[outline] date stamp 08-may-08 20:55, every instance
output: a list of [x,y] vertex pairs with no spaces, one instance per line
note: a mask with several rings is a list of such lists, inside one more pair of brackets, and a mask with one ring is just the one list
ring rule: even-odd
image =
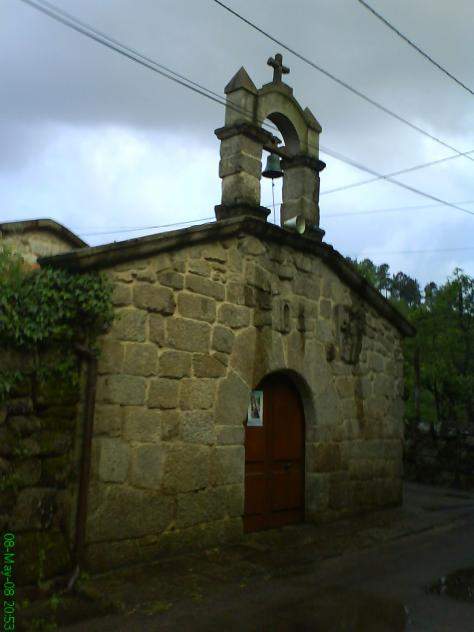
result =
[[2,591],[3,613],[3,630],[6,632],[11,632],[15,630],[15,596],[16,592],[14,578],[15,550],[15,535],[11,533],[4,533],[2,540],[3,547],[1,563]]

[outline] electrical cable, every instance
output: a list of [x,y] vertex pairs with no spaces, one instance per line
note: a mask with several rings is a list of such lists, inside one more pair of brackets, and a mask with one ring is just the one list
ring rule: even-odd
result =
[[467,91],[472,95],[474,95],[474,91],[453,75],[445,68],[433,59],[430,55],[426,53],[416,44],[410,39],[402,33],[385,18],[374,9],[368,3],[363,0],[356,0],[397,35],[402,39],[442,72],[446,75],[461,87]]
[[[213,216],[201,218],[168,224],[160,225],[143,226],[139,227],[135,226],[129,227],[119,226],[110,231],[105,230],[105,227],[95,227],[98,232],[84,232],[89,228],[72,228],[73,232],[79,233],[84,236],[90,236],[131,232],[163,228],[188,224],[192,224],[196,222],[207,221],[212,221],[216,218]],[[341,217],[345,217],[376,214],[414,210],[414,211],[431,209],[431,208],[444,206],[444,204],[431,204],[427,205],[418,205],[361,211],[357,211],[337,213],[324,213],[324,219]],[[264,206],[269,207],[278,206],[283,202],[278,202],[274,204],[265,204]],[[473,204],[474,200],[459,202],[459,204]]]
[[[42,0],[20,0],[26,4],[63,24],[124,56],[189,89],[226,107],[236,107],[214,96],[207,88],[203,88],[195,82],[191,85],[182,79],[183,75],[173,76],[157,67],[157,63],[139,53],[135,53],[132,49],[90,27],[63,11],[59,10],[53,5]],[[366,167],[333,150],[321,147],[321,151],[352,166],[367,172],[379,179],[384,179],[410,191],[446,205],[467,214],[474,215],[474,213],[445,201],[441,199],[416,189]],[[464,155],[454,149],[449,147],[459,155]],[[219,0],[213,0],[221,4]]]
[[[459,157],[459,155],[455,155],[440,159],[439,159],[394,172],[392,172],[383,176],[377,177],[354,183],[345,185],[332,189],[327,190],[319,194],[321,195],[325,195],[373,183],[382,179],[404,174],[425,168],[451,160]],[[473,150],[463,155],[471,154],[474,153],[474,150]],[[321,146],[321,150],[324,151],[324,150]]]
[[337,77],[297,51],[276,38],[225,4],[220,0],[212,0],[218,5],[278,45],[304,62],[320,72],[354,94],[390,116],[403,123],[416,131],[459,154],[464,156],[470,160],[474,161],[474,159],[464,154],[452,146],[402,117]]

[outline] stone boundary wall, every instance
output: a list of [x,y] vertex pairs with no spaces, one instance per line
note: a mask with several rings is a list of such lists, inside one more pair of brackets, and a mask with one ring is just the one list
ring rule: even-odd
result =
[[41,257],[53,255],[70,251],[74,246],[66,239],[59,236],[53,232],[46,230],[32,230],[13,232],[2,232],[0,227],[0,243],[6,245],[16,252],[20,254],[27,263],[32,264],[36,264],[37,259]]
[[430,434],[420,432],[416,435],[407,437],[405,442],[404,459],[404,477],[408,480],[429,484],[455,487],[461,489],[474,489],[474,435],[457,435],[439,436],[435,441]]
[[370,307],[359,300],[319,258],[245,235],[218,242],[203,244],[120,264],[106,270],[115,285],[113,300],[119,317],[101,342],[87,535],[89,564],[96,569],[239,539],[242,535],[244,491],[244,425],[250,390],[270,371],[285,370],[297,384],[304,403],[306,422],[306,519],[325,522],[367,509],[401,503],[402,426],[402,361],[400,333]]
[[[2,531],[12,531],[16,536],[15,582],[19,584],[31,584],[70,571],[74,513],[78,466],[76,448],[78,393],[59,389],[57,385],[38,385],[32,375],[16,387],[4,405],[0,407],[0,526]],[[3,367],[7,363],[11,366],[11,356],[0,349],[0,361]],[[29,362],[29,357],[19,356],[14,360],[24,368]]]

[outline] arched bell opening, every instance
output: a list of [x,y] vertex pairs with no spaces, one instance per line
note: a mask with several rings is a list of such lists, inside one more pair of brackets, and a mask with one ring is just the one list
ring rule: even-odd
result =
[[[272,152],[265,147],[262,154],[262,169],[261,194],[262,206],[269,208],[271,211],[267,221],[280,225],[280,208],[282,201],[282,190],[284,173],[282,168],[280,155],[276,152]],[[278,113],[272,113],[264,120],[262,125],[263,129],[268,130],[277,140],[277,147],[288,153],[287,147],[288,143],[293,149],[299,147],[299,142],[296,130],[289,120],[284,116]]]

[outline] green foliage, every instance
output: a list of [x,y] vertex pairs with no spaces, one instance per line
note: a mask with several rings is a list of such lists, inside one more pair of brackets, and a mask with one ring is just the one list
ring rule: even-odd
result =
[[[28,268],[20,256],[11,252],[5,247],[0,247],[0,347],[4,353],[10,351],[26,352],[33,360],[35,372],[40,379],[58,378],[71,383],[77,379],[77,358],[74,348],[75,344],[92,344],[99,334],[105,331],[112,321],[111,286],[105,276],[99,273],[76,274],[63,269],[45,268]],[[4,367],[0,372],[0,401],[4,400],[16,383],[24,378],[25,373],[16,367]]]
[[404,273],[399,272],[390,277],[388,264],[378,266],[366,258],[361,263],[356,260],[350,261],[364,277],[378,289],[385,292],[386,298],[414,324],[418,332],[415,338],[404,340],[405,388],[408,395],[406,406],[406,421],[415,427],[422,421],[430,425],[434,434],[438,431],[444,432],[474,423],[474,279],[459,269],[455,269],[451,277],[439,288],[433,281],[427,284],[422,295],[418,282]]

